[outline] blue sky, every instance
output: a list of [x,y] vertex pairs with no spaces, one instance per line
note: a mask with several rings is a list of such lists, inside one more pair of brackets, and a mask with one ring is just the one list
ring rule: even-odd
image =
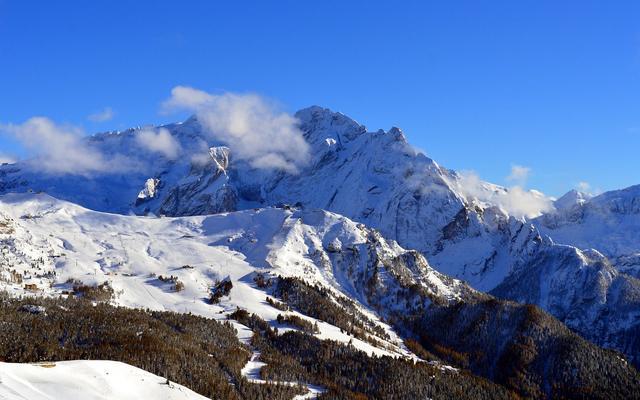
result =
[[[196,1],[58,1],[0,0],[0,123],[21,123],[36,114],[83,127],[87,133],[176,120],[157,111],[175,85],[187,85],[211,92],[255,92],[277,100],[289,112],[315,103],[346,113],[371,129],[400,126],[412,142],[441,164],[459,170],[474,170],[484,179],[505,185],[513,164],[532,168],[527,185],[557,196],[584,180],[596,191],[640,184],[640,1],[569,1],[333,2],[278,1],[232,2]],[[21,155],[25,152],[7,137],[0,137],[0,152]],[[87,120],[88,115],[111,107],[114,118],[100,122]]]

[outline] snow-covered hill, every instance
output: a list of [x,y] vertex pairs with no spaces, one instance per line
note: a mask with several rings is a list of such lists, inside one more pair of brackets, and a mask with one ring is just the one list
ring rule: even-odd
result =
[[[98,286],[107,283],[114,291],[113,303],[131,307],[194,313],[222,320],[239,307],[283,328],[276,320],[283,312],[266,302],[267,291],[256,283],[259,278],[298,277],[328,289],[335,299],[354,299],[359,316],[386,333],[387,337],[376,337],[385,345],[377,347],[342,332],[340,328],[299,314],[303,318],[319,325],[318,337],[350,342],[369,353],[409,355],[398,336],[369,309],[370,289],[367,285],[371,274],[362,264],[354,266],[343,260],[342,251],[364,255],[348,259],[365,265],[370,257],[367,246],[375,244],[375,259],[405,260],[397,270],[386,272],[375,292],[376,301],[387,302],[390,309],[395,306],[391,294],[397,285],[419,284],[437,303],[447,303],[473,292],[467,286],[433,271],[419,254],[402,249],[394,242],[388,242],[374,232],[341,216],[320,210],[312,211],[271,208],[216,215],[174,218],[136,217],[96,212],[41,194],[4,195],[0,200],[0,218],[4,230],[0,234],[0,285],[14,294],[59,295],[73,290],[74,285]],[[214,305],[207,302],[217,283],[229,280],[234,287]],[[243,338],[248,339],[251,333],[245,327],[237,326]]]
[[166,383],[166,379],[123,363],[111,361],[66,361],[57,363],[23,364],[0,363],[0,398],[8,400],[49,400],[54,399],[77,400],[122,400],[155,399],[178,400],[205,400],[206,398],[181,385],[172,382]]

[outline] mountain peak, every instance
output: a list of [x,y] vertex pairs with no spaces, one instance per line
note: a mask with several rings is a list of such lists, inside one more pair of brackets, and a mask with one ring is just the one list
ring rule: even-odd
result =
[[393,126],[388,132],[388,134],[392,135],[395,139],[397,141],[407,142],[407,141],[406,137],[401,129],[397,127]]
[[577,205],[582,205],[592,197],[591,195],[577,190],[576,189],[572,189],[554,202],[554,205],[557,210],[566,210],[571,208]]
[[[299,119],[301,123],[300,125],[302,130],[308,138],[313,142],[317,139],[324,140],[330,137],[336,139],[339,143],[348,142],[355,139],[362,134],[366,133],[366,127],[360,124],[356,121],[341,113],[317,106],[312,106],[295,112],[295,117]],[[311,132],[315,138],[308,137]]]

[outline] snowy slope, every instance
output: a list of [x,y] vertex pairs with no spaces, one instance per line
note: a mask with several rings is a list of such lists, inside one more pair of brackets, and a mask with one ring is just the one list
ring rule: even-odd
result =
[[205,400],[206,398],[181,385],[171,382],[167,386],[166,379],[127,364],[111,361],[67,361],[63,362],[34,364],[22,364],[0,363],[0,399],[13,400],[49,400],[54,399],[77,400],[123,400],[154,399],[179,400]]
[[568,192],[558,199],[554,201],[554,206],[555,210],[562,211],[566,211],[572,209],[573,207],[582,205],[593,197],[589,194],[573,189]]
[[640,186],[633,186],[625,189],[607,192],[595,197],[575,203],[570,207],[558,208],[556,212],[548,213],[538,218],[534,222],[542,232],[551,235],[557,242],[573,245],[583,249],[594,248],[606,255],[618,270],[640,278]]

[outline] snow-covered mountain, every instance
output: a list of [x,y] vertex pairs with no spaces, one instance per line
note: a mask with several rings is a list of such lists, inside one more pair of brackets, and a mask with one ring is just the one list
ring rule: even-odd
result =
[[[520,196],[546,205],[542,196],[535,192],[523,193],[467,177],[442,167],[410,146],[400,129],[370,132],[363,126],[342,114],[318,107],[311,107],[295,113],[310,149],[310,162],[297,173],[254,168],[244,160],[234,159],[234,152],[223,143],[210,142],[195,116],[183,123],[164,126],[183,148],[183,157],[173,160],[145,152],[136,145],[141,129],[101,134],[89,138],[89,145],[106,154],[117,154],[135,164],[137,168],[100,174],[55,176],[44,174],[32,162],[0,166],[0,192],[44,191],[54,196],[98,211],[175,216],[201,215],[285,204],[298,204],[308,209],[324,209],[377,229],[382,237],[395,240],[405,248],[418,250],[438,272],[468,282],[476,290],[488,291],[507,298],[537,304],[597,343],[619,349],[633,358],[637,357],[638,345],[629,335],[637,331],[640,322],[635,313],[640,285],[638,280],[611,270],[608,262],[594,252],[586,252],[555,243],[577,244],[579,248],[595,247],[606,255],[612,255],[596,246],[583,246],[546,229],[547,224],[527,222],[526,217],[535,217],[543,211],[518,208]],[[555,203],[559,211],[595,204],[598,198],[588,201],[577,195]],[[594,335],[591,326],[605,312],[608,323],[601,325],[602,334]],[[347,294],[363,299],[363,287]],[[621,203],[622,209],[633,210],[633,204]],[[538,222],[553,214],[545,214]],[[522,282],[540,282],[527,285]]]
[[[555,211],[545,214],[534,221],[537,227],[546,234],[550,235],[559,242],[576,246],[583,249],[593,248],[607,256],[615,268],[619,271],[640,278],[640,185],[624,189],[607,192],[594,197],[583,197],[579,202],[573,202],[570,206],[559,208]],[[570,192],[563,197],[571,196]]]

